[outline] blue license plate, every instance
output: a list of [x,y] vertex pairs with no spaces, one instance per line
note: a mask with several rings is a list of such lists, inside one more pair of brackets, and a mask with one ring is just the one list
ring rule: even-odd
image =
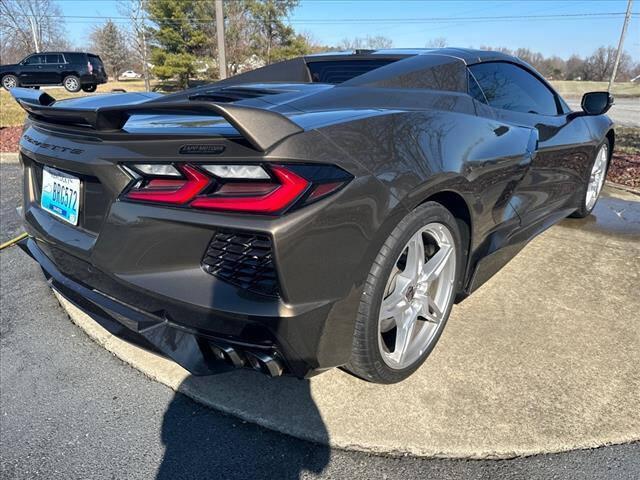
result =
[[80,179],[72,175],[47,167],[43,168],[42,184],[41,207],[48,212],[61,219],[73,225],[77,225],[80,206]]

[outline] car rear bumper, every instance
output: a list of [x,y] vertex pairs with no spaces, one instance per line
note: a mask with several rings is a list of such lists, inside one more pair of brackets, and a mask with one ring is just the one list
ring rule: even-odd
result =
[[[271,376],[290,374],[302,378],[311,376],[335,365],[320,366],[320,355],[314,355],[309,346],[320,340],[313,337],[315,331],[321,336],[329,332],[324,331],[327,308],[293,317],[261,317],[250,315],[231,315],[227,312],[211,310],[205,312],[192,305],[174,303],[121,284],[117,286],[121,297],[137,298],[137,304],[129,304],[77,278],[83,276],[82,270],[86,271],[84,280],[90,279],[91,283],[113,290],[114,282],[105,274],[77,259],[29,236],[17,245],[39,264],[51,287],[86,313],[114,335],[148,349],[158,352],[179,364],[194,375],[208,375],[234,368],[253,368]],[[177,322],[172,317],[179,312],[183,316],[206,318],[209,329],[200,329]],[[140,306],[148,308],[152,305],[160,310],[148,311]],[[298,326],[308,326],[303,336]],[[282,335],[283,330],[291,334]],[[228,334],[232,329],[236,334]]]
[[108,79],[106,75],[98,74],[83,74],[80,79],[82,85],[91,85],[102,84],[107,83]]

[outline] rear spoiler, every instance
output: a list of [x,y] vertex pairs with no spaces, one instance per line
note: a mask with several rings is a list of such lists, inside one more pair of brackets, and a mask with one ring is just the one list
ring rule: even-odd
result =
[[301,127],[282,114],[253,107],[216,103],[204,101],[192,101],[184,100],[149,104],[145,102],[137,104],[99,107],[92,109],[87,109],[56,107],[54,98],[44,92],[23,88],[13,88],[10,93],[22,107],[33,119],[51,123],[88,127],[98,131],[118,131],[122,129],[133,114],[213,115],[222,117],[237,130],[256,150],[265,151],[287,137],[303,131]]

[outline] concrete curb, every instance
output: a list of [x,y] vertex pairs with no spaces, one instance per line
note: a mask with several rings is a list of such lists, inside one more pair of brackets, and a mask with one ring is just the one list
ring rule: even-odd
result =
[[634,194],[640,196],[640,188],[636,188],[616,183],[609,181],[605,181],[605,185],[611,188],[615,189]]
[[19,157],[17,152],[0,152],[0,164],[15,164],[19,163]]

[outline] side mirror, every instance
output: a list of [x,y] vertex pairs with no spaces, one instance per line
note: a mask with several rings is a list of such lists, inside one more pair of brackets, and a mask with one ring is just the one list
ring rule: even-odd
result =
[[581,103],[582,110],[588,115],[601,115],[606,113],[614,103],[614,97],[607,92],[588,92],[583,95]]

